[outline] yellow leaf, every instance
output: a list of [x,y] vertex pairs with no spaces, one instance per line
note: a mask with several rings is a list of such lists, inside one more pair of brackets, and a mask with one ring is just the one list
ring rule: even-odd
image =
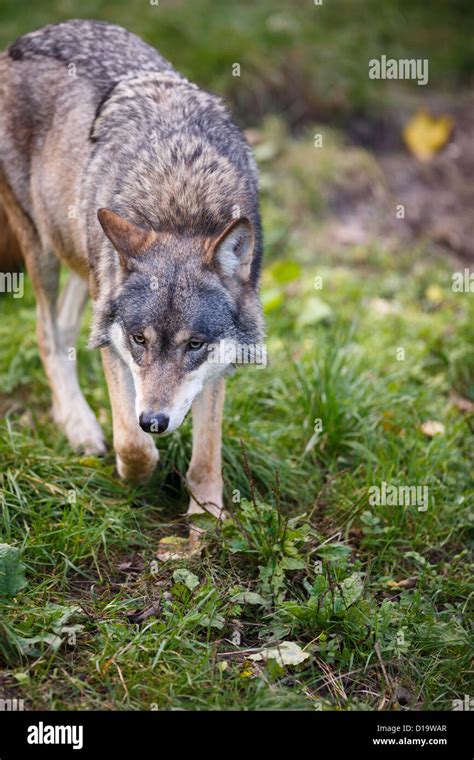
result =
[[438,285],[433,284],[428,287],[425,294],[427,299],[432,303],[437,304],[441,303],[443,299],[443,292],[442,288]]
[[416,114],[408,121],[403,130],[403,136],[405,143],[411,152],[419,159],[423,161],[427,161],[438,151],[445,145],[449,138],[454,125],[454,120],[448,115],[443,115],[439,117],[435,117],[425,111],[421,111]]
[[386,581],[386,585],[390,588],[396,589],[398,588],[405,589],[409,589],[415,587],[417,583],[418,577],[412,577],[399,581],[394,581],[390,580]]

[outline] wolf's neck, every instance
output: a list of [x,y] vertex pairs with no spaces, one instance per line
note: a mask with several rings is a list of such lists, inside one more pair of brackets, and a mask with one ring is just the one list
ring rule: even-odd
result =
[[193,235],[210,234],[232,218],[246,214],[254,205],[257,189],[252,183],[253,171],[247,146],[240,132],[232,123],[227,112],[218,99],[202,91],[179,76],[146,75],[121,83],[103,108],[94,129],[95,146],[90,166],[87,193],[91,206],[111,208],[137,224],[146,223],[157,229]]

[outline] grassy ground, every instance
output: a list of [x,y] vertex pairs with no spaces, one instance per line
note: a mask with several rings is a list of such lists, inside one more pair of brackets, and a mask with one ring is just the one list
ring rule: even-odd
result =
[[[162,445],[162,467],[149,487],[132,490],[115,479],[112,460],[81,459],[68,450],[47,417],[48,389],[35,347],[33,301],[29,288],[23,302],[7,296],[1,302],[0,348],[6,417],[2,424],[2,541],[22,548],[28,584],[18,595],[2,604],[3,687],[25,696],[29,705],[57,708],[159,708],[370,707],[422,706],[439,710],[469,691],[466,611],[472,580],[466,558],[466,535],[472,511],[472,425],[452,395],[472,396],[472,295],[452,292],[452,264],[431,250],[346,247],[331,264],[321,253],[319,266],[308,264],[309,252],[291,230],[292,177],[310,143],[295,140],[263,170],[264,190],[264,218],[281,220],[267,231],[270,263],[264,277],[271,368],[241,370],[229,384],[225,421],[225,470],[228,506],[236,514],[223,531],[210,532],[203,555],[165,561],[156,557],[160,538],[184,534],[185,495],[173,467],[184,474],[190,446],[189,423]],[[429,486],[428,510],[411,506],[372,506],[369,488],[382,483]],[[107,396],[97,355],[85,352],[85,330],[79,355],[85,392],[110,434]],[[280,668],[272,659],[267,666],[248,657],[272,641],[295,641],[310,655],[300,666]],[[429,419],[444,424],[445,433],[429,438],[420,428]],[[252,503],[245,456],[259,497]],[[309,240],[318,223],[308,218],[304,228]],[[288,213],[280,212],[286,191]],[[278,254],[286,234],[284,249],[292,256]]]
[[[319,126],[291,139],[281,120],[269,119],[254,137],[262,174],[262,207],[267,245],[263,290],[271,365],[266,369],[242,368],[229,383],[224,429],[226,501],[232,516],[221,530],[210,524],[202,553],[189,556],[184,549],[186,496],[180,481],[190,454],[190,423],[160,444],[161,465],[149,486],[132,489],[115,478],[112,453],[104,461],[71,452],[48,418],[49,392],[34,338],[34,301],[27,281],[24,299],[0,298],[1,511],[0,541],[20,550],[27,583],[21,589],[21,569],[12,557],[12,594],[0,601],[0,696],[24,697],[27,708],[76,709],[451,709],[451,701],[472,693],[468,607],[473,588],[467,548],[473,513],[472,432],[474,311],[472,293],[452,291],[452,274],[461,268],[442,248],[427,242],[405,245],[384,237],[362,244],[324,246],[327,200],[338,184],[353,187],[361,176],[374,188],[381,182],[375,158]],[[82,385],[110,440],[110,412],[98,354],[86,352],[87,324],[79,348]],[[185,4],[177,3],[175,15],[163,10],[176,35],[165,38],[174,58],[185,27],[190,38],[182,50],[190,72],[214,71],[212,56],[191,60],[203,19],[182,25]],[[374,505],[371,488],[383,485],[428,487],[428,503]],[[10,37],[46,20],[34,7],[15,15],[11,4],[11,22],[1,32]],[[280,663],[265,650],[285,641],[299,645],[300,664]],[[58,4],[59,15],[105,15],[105,3],[82,3],[80,14],[66,2]],[[237,50],[247,38],[266,40],[260,27],[242,23]],[[134,17],[123,3],[107,3],[120,23]],[[258,22],[257,7],[243,4],[234,25],[250,16]],[[213,35],[225,21],[220,10],[209,16]],[[428,421],[440,423],[442,432],[429,436],[421,427]],[[322,131],[325,150],[316,154],[312,134]],[[147,27],[153,7],[140,16],[142,27]],[[161,540],[175,537],[172,547]]]

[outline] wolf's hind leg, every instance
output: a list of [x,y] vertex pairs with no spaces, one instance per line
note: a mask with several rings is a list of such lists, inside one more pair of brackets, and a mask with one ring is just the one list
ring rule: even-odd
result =
[[58,310],[57,304],[60,264],[54,255],[41,252],[38,257],[32,254],[25,254],[28,271],[32,280],[37,300],[37,334],[41,356],[50,385],[53,399],[52,412],[54,421],[64,432],[71,446],[88,454],[102,455],[106,449],[103,434],[94,414],[83,396],[78,382],[75,343],[83,301],[83,294],[79,292],[80,302],[73,307],[71,303],[73,289],[68,282]]
[[96,418],[86,401],[80,389],[77,376],[76,343],[80,328],[81,319],[88,297],[88,283],[76,273],[71,272],[60,296],[58,306],[55,312],[54,344],[61,364],[61,357],[67,361],[67,367],[55,374],[57,378],[63,376],[60,390],[58,385],[55,394],[53,390],[53,418],[64,430],[69,441],[74,448],[83,450],[87,453],[101,455],[106,449],[104,437]]
[[[20,244],[36,298],[37,326],[37,335],[41,357],[49,382],[53,399],[53,415],[56,423],[62,428],[72,447],[83,450],[87,453],[102,454],[106,449],[101,429],[93,413],[83,396],[78,382],[74,352],[69,352],[57,313],[57,304],[59,285],[60,261],[49,251],[44,249],[35,230],[16,202],[8,188],[3,187],[2,200],[11,226]],[[63,310],[63,322],[66,317]]]
[[77,334],[77,325],[67,321],[66,308],[60,309],[58,314],[56,309],[59,277],[59,261],[51,254],[41,253],[42,262],[38,264],[38,260],[30,261],[34,257],[25,254],[28,271],[33,282],[37,300],[37,334],[41,356],[50,385],[53,399],[52,412],[54,421],[64,432],[71,446],[88,454],[102,455],[106,448],[103,434],[94,414],[83,396],[78,381],[75,348],[71,339]]
[[58,315],[57,319],[58,327],[61,332],[64,344],[69,348],[75,347],[81,324],[81,318],[89,296],[89,289],[87,281],[74,272],[71,272],[63,289],[59,300]]
[[222,416],[225,393],[225,381],[222,379],[215,383],[208,384],[194,403],[192,408],[193,420],[193,444],[191,461],[187,473],[187,483],[192,494],[187,515],[204,512],[200,504],[205,504],[207,510],[220,519],[223,515],[223,487],[221,458]]
[[123,361],[112,349],[106,347],[101,349],[102,358],[112,410],[113,422],[113,441],[117,459],[117,469],[121,477],[138,483],[145,482],[153,472],[159,457],[158,451],[151,435],[144,432],[139,426],[135,408],[135,394],[132,375],[129,369]]

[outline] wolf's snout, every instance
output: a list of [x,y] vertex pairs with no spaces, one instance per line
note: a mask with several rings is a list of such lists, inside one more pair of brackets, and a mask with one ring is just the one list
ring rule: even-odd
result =
[[152,412],[141,412],[139,419],[140,426],[145,432],[161,434],[167,430],[169,423],[169,418],[167,415],[160,413],[156,414]]

